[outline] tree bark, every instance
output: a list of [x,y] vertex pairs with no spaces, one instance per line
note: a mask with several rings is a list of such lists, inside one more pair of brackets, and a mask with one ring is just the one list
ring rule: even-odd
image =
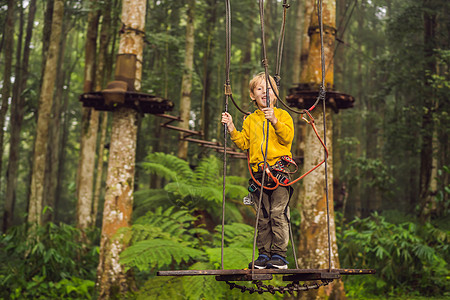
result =
[[37,127],[33,158],[33,171],[31,181],[31,186],[29,206],[28,217],[28,223],[34,224],[41,224],[41,217],[43,198],[43,191],[46,160],[46,152],[48,141],[48,134],[50,115],[52,106],[57,67],[57,63],[59,51],[63,17],[64,13],[64,1],[60,0],[55,0],[54,5],[51,32],[47,59],[46,61],[43,79],[39,101],[39,105]]
[[92,222],[91,226],[95,227],[98,212],[98,208],[100,200],[100,196],[102,185],[103,177],[104,155],[105,144],[107,132],[108,116],[108,112],[102,112],[102,122],[100,131],[101,133],[98,152],[97,171],[95,185],[94,197],[93,202],[93,207],[91,221]]
[[[305,26],[306,20],[304,16],[309,16],[308,12],[305,12],[306,7],[306,3],[311,1],[307,1],[305,2],[298,2],[296,9],[297,9],[296,14],[295,32],[294,39],[295,40],[293,50],[293,60],[294,62],[292,66],[292,77],[291,82],[295,84],[295,83],[299,83],[300,76],[300,72],[302,65],[302,59],[301,61],[302,53],[302,49],[304,50],[304,54],[307,58],[307,54],[308,48],[303,46],[304,44],[308,45],[309,39],[308,33],[304,34],[304,29],[302,33],[302,30],[304,27],[309,28]],[[299,20],[305,20],[302,27],[302,22]]]
[[[189,126],[191,103],[192,79],[194,54],[194,32],[195,0],[188,0],[187,14],[186,31],[185,54],[184,69],[182,78],[182,82],[180,104],[180,116],[183,121],[178,125],[182,128],[189,129]],[[186,160],[188,151],[188,141],[180,141],[178,147],[178,157]],[[184,133],[180,133],[181,138]]]
[[425,61],[424,80],[425,92],[423,96],[423,106],[422,123],[421,128],[423,132],[420,154],[420,176],[419,193],[420,197],[419,201],[420,205],[420,209],[419,214],[421,222],[426,222],[429,218],[430,214],[431,196],[433,181],[432,175],[433,171],[433,137],[434,131],[433,112],[434,108],[433,101],[433,90],[430,83],[432,74],[436,74],[436,62],[433,53],[436,46],[436,12],[431,9],[431,0],[423,0],[424,12],[424,56]]
[[[304,178],[301,195],[301,205],[300,212],[301,218],[298,260],[300,268],[311,269],[327,269],[329,265],[327,218],[327,212],[325,188],[325,167],[323,165]],[[340,268],[336,241],[333,196],[333,181],[332,130],[333,126],[332,122],[331,109],[327,109],[326,113],[327,139],[327,148],[329,152],[328,162],[328,191],[330,218],[331,260],[331,268]],[[304,151],[304,166],[305,170],[309,170],[323,160],[324,156],[324,150],[317,138],[313,130],[307,128],[305,136],[305,143],[310,146]],[[343,290],[343,286],[340,281],[335,281],[329,286],[300,295],[299,299],[345,299],[345,294]],[[319,135],[323,138],[323,114],[322,105],[319,105],[314,111],[313,115]],[[334,297],[328,298],[332,293]]]
[[[309,28],[313,22],[312,18],[317,17],[312,14],[314,7],[314,0],[308,0],[304,2],[305,7],[304,8],[304,14],[302,38],[300,58],[300,67],[301,69],[299,82],[306,83],[306,74],[303,74],[306,72],[306,68],[308,60],[310,48],[310,37],[308,33]],[[298,81],[293,81],[296,82]]]
[[54,221],[54,214],[57,198],[56,192],[59,181],[58,173],[61,166],[60,156],[62,145],[61,126],[62,104],[62,99],[64,91],[65,79],[68,72],[67,68],[62,67],[65,65],[64,54],[66,43],[66,38],[70,26],[65,26],[68,20],[66,18],[66,22],[63,23],[63,33],[60,40],[60,48],[57,69],[57,74],[55,82],[55,93],[52,108],[52,118],[50,119],[49,138],[49,142],[47,148],[47,152],[46,167],[44,183],[44,192],[45,198],[43,198],[44,207],[52,208],[47,210],[43,216],[43,223]]
[[[92,108],[83,108],[82,119],[82,127],[80,147],[80,155],[77,176],[77,228],[84,230],[92,224],[92,207],[94,183],[95,153],[96,154],[97,139],[99,116],[99,112]],[[97,1],[91,1],[91,10],[88,17],[87,38],[85,48],[85,63],[84,86],[83,90],[85,93],[93,91],[94,87],[96,63],[96,52],[98,28],[100,12],[96,7]]]
[[[4,69],[2,87],[2,96],[0,112],[0,171],[2,170],[4,146],[4,127],[7,111],[8,113],[9,104],[8,100],[11,94],[11,85],[12,63],[13,59],[14,37],[14,22],[15,0],[8,0],[8,8],[6,16],[6,22],[4,30]],[[1,184],[0,186],[0,192],[1,190]]]
[[[109,0],[104,3],[104,6],[102,12],[103,19],[101,27],[100,38],[99,57],[98,55],[95,84],[96,86],[95,90],[100,90],[105,86],[106,82],[110,79],[106,67],[109,56],[108,50],[108,46],[110,43],[111,17],[111,10],[110,8],[112,4],[110,0]],[[108,116],[108,112],[104,112],[101,114],[102,120],[100,132],[101,132],[100,140],[98,149],[97,170],[94,193],[92,214],[91,219],[91,226],[95,226],[97,217],[99,201],[100,201],[100,195],[102,187],[103,176],[104,156],[105,143],[107,134]]]
[[[20,21],[21,21],[19,37],[18,36],[17,56],[18,60],[16,64],[15,77],[11,107],[10,134],[10,154],[7,169],[5,202],[2,228],[4,233],[13,225],[14,219],[15,195],[15,190],[17,183],[17,170],[19,162],[20,134],[24,113],[24,99],[21,94],[25,85],[24,82],[25,77],[25,82],[28,75],[28,65],[30,49],[29,50],[32,28],[29,32],[30,26],[27,26],[23,57],[21,52],[23,20],[23,9],[22,7]],[[36,8],[36,4],[33,0],[29,5],[29,10],[28,25],[30,22],[30,16],[33,21]]]
[[204,139],[208,140],[210,137],[209,131],[210,123],[210,102],[209,100],[211,88],[211,72],[213,68],[212,63],[211,49],[214,49],[214,35],[216,24],[216,20],[217,0],[211,0],[207,2],[209,9],[207,13],[208,17],[205,24],[206,30],[207,41],[203,59],[203,83],[202,102],[202,106],[201,129],[204,135]]
[[[101,234],[99,263],[97,271],[97,285],[99,292],[99,299],[109,299],[116,290],[122,294],[127,292],[130,288],[130,278],[125,272],[123,267],[119,262],[119,256],[126,246],[122,241],[122,236],[116,234],[119,228],[130,226],[133,203],[133,194],[135,163],[137,128],[137,114],[135,110],[128,108],[118,108],[113,114],[110,151],[106,185],[105,200],[103,215],[102,236]],[[141,85],[142,62],[144,38],[142,33],[145,27],[146,0],[124,0],[122,8],[122,21],[125,27],[131,29],[125,29],[121,36],[119,48],[119,54],[136,54],[136,64],[135,89],[139,92]]]

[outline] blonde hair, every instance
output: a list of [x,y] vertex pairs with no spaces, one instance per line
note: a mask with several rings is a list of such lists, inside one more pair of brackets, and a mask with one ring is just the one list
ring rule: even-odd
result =
[[[262,81],[265,81],[266,79],[265,74],[264,72],[260,72],[250,80],[249,85],[249,89],[251,94],[254,94],[253,91],[258,84]],[[269,79],[272,87],[276,95],[278,95],[278,88],[275,81],[273,77],[269,75]],[[275,98],[274,101],[274,105],[276,104],[277,100],[277,98]]]

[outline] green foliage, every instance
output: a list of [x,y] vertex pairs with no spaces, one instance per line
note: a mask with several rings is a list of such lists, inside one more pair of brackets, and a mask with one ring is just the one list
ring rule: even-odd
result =
[[[223,195],[223,178],[218,174],[221,174],[219,160],[213,156],[202,158],[194,169],[190,168],[189,163],[172,155],[163,153],[152,153],[147,158],[146,162],[141,163],[141,166],[148,172],[163,178],[168,181],[163,189],[154,190],[152,189],[142,189],[136,196],[136,212],[143,213],[142,205],[147,208],[160,206],[167,208],[174,205],[188,209],[194,209],[206,211],[210,215],[216,220],[220,220],[221,212],[221,206]],[[225,192],[227,201],[236,202],[240,202],[247,192],[246,188],[242,184],[245,179],[237,177],[229,177],[227,181]],[[242,216],[233,209],[234,205],[228,205],[227,212],[227,222],[242,221]]]
[[[0,267],[0,297],[10,297],[14,299],[32,298],[37,299],[88,299],[93,292],[96,269],[98,262],[98,248],[80,242],[80,234],[79,230],[69,225],[63,224],[57,225],[53,223],[29,229],[24,225],[12,228],[0,238],[0,259],[2,263]],[[97,235],[98,231],[92,234]]]
[[23,287],[18,287],[9,295],[10,299],[83,299],[92,299],[93,289],[94,291],[95,281],[81,279],[77,277],[65,278],[58,282],[47,281],[45,277],[35,276]]
[[[357,218],[349,223],[338,238],[340,260],[342,267],[363,268],[374,268],[378,273],[374,276],[366,276],[362,278],[349,278],[346,283],[350,294],[357,293],[362,289],[367,293],[402,293],[416,291],[422,294],[437,295],[444,291],[449,279],[448,264],[450,260],[449,252],[450,232],[442,231],[428,223],[422,227],[412,222],[405,222],[398,224],[388,223],[385,218],[375,213],[371,217],[364,219]],[[356,287],[355,291],[352,287]]]
[[158,208],[155,213],[149,212],[144,216],[138,219],[132,227],[122,229],[119,233],[123,233],[126,238],[125,242],[131,241],[132,245],[126,249],[121,253],[120,260],[127,268],[134,267],[141,271],[148,271],[155,268],[160,269],[175,264],[180,265],[182,262],[187,263],[192,260],[202,260],[204,256],[203,252],[193,247],[197,246],[193,235],[199,235],[207,232],[201,229],[196,228],[192,228],[195,219],[185,210],[175,211],[172,207],[162,212],[162,208]]
[[370,178],[370,181],[365,182],[364,185],[368,187],[375,187],[380,190],[386,192],[391,191],[394,184],[395,180],[392,176],[392,167],[388,166],[378,159],[373,159],[362,157],[350,160],[349,166],[344,173],[345,178],[348,180],[350,186],[354,186],[361,178],[362,175],[366,178]]
[[203,252],[186,246],[182,244],[169,240],[153,239],[155,240],[147,240],[138,242],[123,251],[120,256],[120,262],[129,267],[135,266],[141,271],[146,271],[155,268],[159,268],[171,265],[173,263],[179,264],[182,262],[188,262],[192,259],[202,259]]

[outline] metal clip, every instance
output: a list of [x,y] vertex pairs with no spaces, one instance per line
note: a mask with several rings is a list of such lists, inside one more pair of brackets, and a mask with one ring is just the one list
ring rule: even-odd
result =
[[252,200],[251,195],[249,194],[243,198],[243,204],[246,205],[252,205],[255,203]]

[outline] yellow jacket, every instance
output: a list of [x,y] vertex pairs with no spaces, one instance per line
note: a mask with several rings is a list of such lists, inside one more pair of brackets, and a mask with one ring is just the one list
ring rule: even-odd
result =
[[282,156],[287,155],[292,157],[291,150],[292,143],[294,136],[294,127],[292,118],[284,109],[274,108],[274,113],[278,121],[274,128],[270,122],[266,120],[262,111],[258,109],[247,117],[244,121],[242,131],[233,130],[230,134],[231,139],[240,149],[245,150],[249,149],[250,165],[251,163],[253,171],[258,171],[258,163],[264,161],[263,153],[266,151],[266,144],[267,124],[270,124],[269,135],[269,143],[267,161],[269,165],[275,164]]

